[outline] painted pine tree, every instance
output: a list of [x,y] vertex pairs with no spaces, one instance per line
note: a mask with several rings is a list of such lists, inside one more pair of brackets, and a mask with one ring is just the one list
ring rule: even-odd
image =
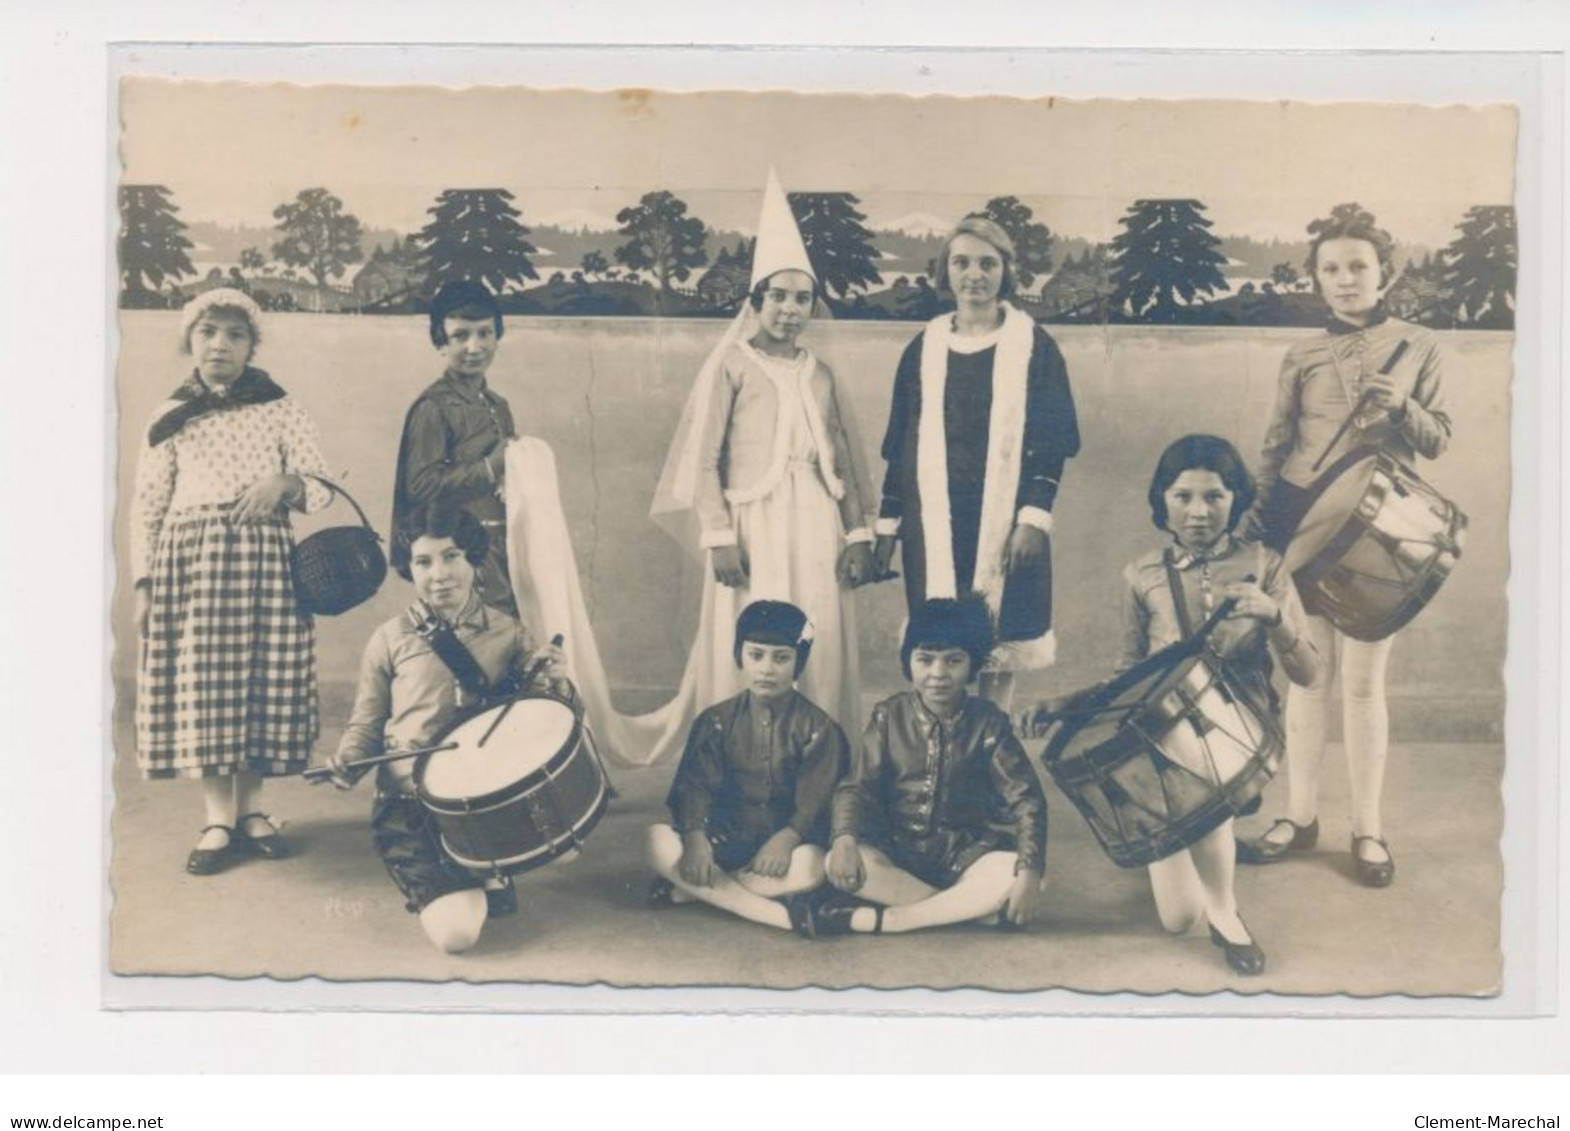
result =
[[193,247],[168,188],[161,185],[125,185],[118,192],[121,226],[118,247],[121,284],[120,306],[133,308],[164,305],[156,293],[166,280],[176,283],[181,277],[197,274],[188,254]]
[[1138,199],[1120,220],[1123,230],[1112,241],[1113,308],[1126,310],[1136,321],[1175,322],[1181,307],[1192,303],[1196,297],[1230,290],[1220,270],[1226,259],[1216,250],[1221,241],[1209,231],[1213,223],[1205,216],[1205,206],[1196,199]]
[[852,292],[883,281],[877,266],[878,256],[873,232],[864,225],[866,217],[857,207],[860,198],[848,192],[827,193],[790,193],[788,198],[806,249],[824,290],[844,301]]
[[1460,325],[1478,328],[1513,329],[1518,255],[1515,211],[1511,206],[1473,206],[1457,226],[1458,234],[1441,254],[1450,309]]
[[427,213],[432,218],[415,236],[421,250],[424,292],[428,297],[445,282],[467,280],[482,282],[496,294],[539,277],[531,257],[539,251],[527,238],[531,231],[519,221],[521,213],[513,204],[514,195],[506,189],[449,189],[442,192]]

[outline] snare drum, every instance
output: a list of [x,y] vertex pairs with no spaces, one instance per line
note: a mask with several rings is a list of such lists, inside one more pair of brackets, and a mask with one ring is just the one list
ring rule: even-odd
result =
[[608,780],[580,711],[562,699],[544,692],[523,696],[465,719],[441,736],[441,743],[457,747],[425,757],[414,771],[418,796],[437,824],[445,851],[456,862],[472,869],[516,874],[537,868],[576,850],[599,822],[609,802]]
[[1076,695],[1056,715],[1057,726],[1043,757],[1056,784],[1082,813],[1107,854],[1122,867],[1143,866],[1186,848],[1233,817],[1258,798],[1280,764],[1285,740],[1272,710],[1209,655],[1183,642],[1153,655],[1107,684]]
[[1315,495],[1283,556],[1308,612],[1328,618],[1339,630],[1356,640],[1374,642],[1389,636],[1413,619],[1435,595],[1462,554],[1468,520],[1461,510],[1429,486],[1412,469],[1386,453],[1364,449],[1347,454],[1329,468],[1315,489]]

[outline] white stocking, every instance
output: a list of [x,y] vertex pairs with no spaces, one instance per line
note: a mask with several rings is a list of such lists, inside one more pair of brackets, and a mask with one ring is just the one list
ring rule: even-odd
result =
[[[754,922],[784,930],[791,930],[789,915],[785,907],[775,899],[757,893],[716,867],[713,885],[706,887],[689,884],[680,877],[679,864],[682,852],[682,837],[669,825],[657,824],[650,827],[646,847],[648,864],[654,871],[690,897]],[[794,878],[799,882],[811,871],[815,853],[817,876],[822,876],[822,851],[800,845],[792,858],[790,871],[785,879],[771,882],[782,885]]]
[[1386,670],[1394,638],[1388,637],[1373,644],[1344,638],[1341,650],[1344,740],[1347,754],[1353,817],[1353,831],[1356,836],[1380,837],[1382,833],[1380,809],[1388,746],[1389,719],[1385,687]]

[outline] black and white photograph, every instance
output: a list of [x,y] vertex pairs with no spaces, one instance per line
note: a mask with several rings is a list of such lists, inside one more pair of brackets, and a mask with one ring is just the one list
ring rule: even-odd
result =
[[1254,995],[1488,999],[1500,992],[1506,622],[1517,269],[1515,106],[1024,98],[183,81],[131,75],[120,79],[113,375],[113,754],[108,962],[111,975],[555,985]]

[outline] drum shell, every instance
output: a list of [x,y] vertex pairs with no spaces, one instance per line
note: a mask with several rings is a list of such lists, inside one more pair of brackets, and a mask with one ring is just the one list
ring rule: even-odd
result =
[[1346,637],[1373,643],[1392,635],[1416,617],[1437,594],[1463,552],[1467,526],[1466,514],[1427,484],[1413,469],[1386,453],[1359,450],[1338,460],[1315,485],[1313,499],[1305,509],[1302,520],[1308,521],[1340,477],[1351,473],[1366,460],[1372,460],[1368,482],[1330,537],[1310,556],[1301,547],[1299,532],[1285,554],[1306,612],[1329,619]]
[[[426,782],[427,758],[416,768],[415,781],[418,798],[434,819],[449,857],[461,865],[480,871],[516,874],[539,868],[578,848],[598,824],[609,804],[609,784],[590,732],[577,710],[569,737],[553,756],[515,781],[487,793],[461,798],[436,796]],[[503,705],[481,714],[481,719],[505,709]]]
[[[1121,867],[1141,867],[1181,851],[1239,814],[1259,797],[1280,765],[1285,739],[1270,707],[1217,664],[1181,644],[1148,659],[1108,685],[1077,699],[1065,715],[1108,707],[1128,690],[1148,681],[1152,685],[1136,704],[1122,711],[1112,736],[1070,756],[1064,756],[1081,727],[1062,727],[1049,744],[1043,758],[1054,781],[1084,817],[1109,857]],[[1198,728],[1202,723],[1232,738],[1245,737],[1253,748],[1238,770],[1213,781],[1186,768],[1173,756],[1179,745],[1176,727]],[[1166,811],[1157,812],[1153,799],[1159,799]]]

